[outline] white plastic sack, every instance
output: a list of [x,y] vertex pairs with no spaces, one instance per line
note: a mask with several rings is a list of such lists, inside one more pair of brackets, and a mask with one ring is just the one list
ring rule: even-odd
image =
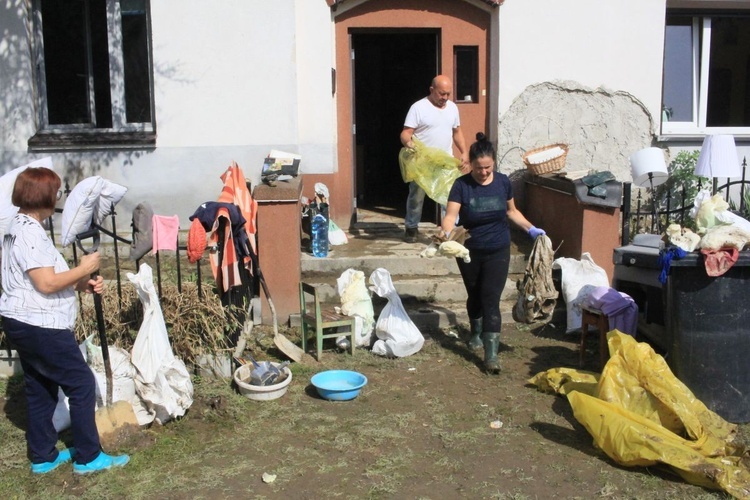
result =
[[138,274],[128,273],[127,277],[135,286],[144,309],[144,318],[133,346],[131,360],[137,371],[135,382],[137,392],[144,401],[157,422],[163,424],[172,418],[184,415],[186,410],[192,405],[193,387],[190,376],[183,362],[174,356],[168,337],[163,315],[153,283],[152,270],[146,263],[140,265]]
[[375,323],[373,306],[371,298],[365,282],[364,272],[350,268],[344,271],[337,280],[337,288],[341,301],[341,310],[342,314],[355,317],[356,321],[355,346],[369,348],[371,344],[373,330]]
[[703,189],[696,195],[693,208],[689,214],[695,219],[698,227],[698,234],[704,234],[709,229],[715,225],[720,224],[730,224],[735,225],[747,232],[750,232],[750,221],[749,221],[727,210],[729,206],[720,194],[711,195],[711,191],[707,189]]
[[[137,370],[131,365],[129,352],[115,346],[109,346],[108,349],[113,380],[112,397],[112,402],[123,401],[130,403],[135,412],[140,425],[148,424],[153,418],[149,419],[147,413],[143,411],[143,403],[137,394],[134,379]],[[97,334],[92,334],[79,347],[89,367],[93,372],[96,383],[96,410],[104,407],[106,403],[107,384],[101,347],[92,343]],[[60,389],[58,397],[58,401],[53,418],[53,424],[58,432],[69,428],[71,421],[69,410],[69,404],[67,396]]]
[[345,232],[334,223],[333,220],[329,220],[329,226],[328,237],[330,245],[342,245],[348,243],[348,239]]
[[393,284],[390,274],[386,269],[379,268],[374,270],[369,279],[371,284],[370,288],[381,297],[386,298],[388,302],[381,312],[375,327],[375,333],[378,338],[373,345],[372,352],[384,356],[406,357],[418,352],[424,344],[424,338],[419,330],[409,317]]
[[552,269],[562,269],[562,279],[561,283],[563,296],[566,304],[567,318],[567,326],[566,333],[571,333],[581,328],[582,320],[581,304],[594,288],[601,286],[608,287],[609,281],[605,270],[594,263],[589,253],[582,253],[581,261],[571,258],[561,257],[553,261]]

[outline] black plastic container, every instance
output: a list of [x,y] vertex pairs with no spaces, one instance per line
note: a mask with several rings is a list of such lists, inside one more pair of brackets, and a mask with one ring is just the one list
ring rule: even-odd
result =
[[671,333],[673,345],[667,360],[674,374],[710,409],[728,421],[735,423],[747,423],[750,418],[750,252],[742,251],[738,261],[723,276],[709,277],[706,272],[702,255],[693,252],[681,260],[673,260],[667,284],[667,328]]

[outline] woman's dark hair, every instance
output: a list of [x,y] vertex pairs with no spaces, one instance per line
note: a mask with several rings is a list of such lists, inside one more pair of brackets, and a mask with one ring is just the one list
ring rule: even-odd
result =
[[481,157],[491,157],[494,161],[496,158],[496,153],[493,145],[481,131],[476,134],[476,142],[471,145],[469,152],[469,160],[472,162]]
[[35,168],[31,167],[24,170],[18,174],[15,182],[11,200],[14,205],[24,210],[37,210],[41,209],[50,210],[54,210],[57,199],[57,193],[61,186],[61,178],[53,171],[44,167]]

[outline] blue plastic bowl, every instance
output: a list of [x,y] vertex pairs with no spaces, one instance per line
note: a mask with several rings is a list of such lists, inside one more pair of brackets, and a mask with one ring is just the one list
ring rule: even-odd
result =
[[328,400],[343,401],[354,399],[360,392],[361,388],[367,384],[367,378],[362,374],[354,371],[342,370],[328,370],[316,374],[311,378],[311,382],[321,397]]

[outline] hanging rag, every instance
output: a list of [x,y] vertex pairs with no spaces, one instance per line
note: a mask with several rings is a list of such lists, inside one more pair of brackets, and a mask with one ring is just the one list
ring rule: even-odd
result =
[[552,265],[554,258],[554,252],[551,241],[545,234],[536,238],[528,260],[523,280],[517,281],[518,299],[512,312],[514,320],[518,322],[531,323],[535,321],[549,319],[554,311],[559,294],[554,285],[552,278]]
[[[210,260],[213,275],[222,292],[228,291],[232,287],[241,285],[240,262],[250,256],[247,235],[245,228],[246,221],[242,215],[238,206],[230,203],[210,202],[204,202],[190,217],[191,221],[198,218],[206,231],[211,233],[209,238]],[[220,229],[223,229],[223,240],[220,246]]]
[[207,246],[207,233],[199,218],[193,218],[188,234],[187,247],[187,255],[190,263],[195,263],[202,258],[202,256]]
[[[230,203],[236,205],[239,209],[244,219],[244,227],[246,234],[245,240],[248,242],[250,251],[255,255],[257,251],[255,236],[257,229],[256,224],[258,203],[253,199],[242,171],[234,160],[230,166],[221,177],[224,184],[218,199],[219,203]],[[248,270],[252,275],[252,269],[251,260],[248,253],[244,258],[244,263]]]
[[161,250],[167,250],[176,251],[179,231],[179,218],[177,215],[171,216],[162,216],[154,214],[152,218],[153,244],[151,254],[154,255]]
[[739,249],[732,247],[726,247],[715,250],[707,248],[700,249],[705,261],[705,268],[708,276],[715,277],[725,274],[737,261],[739,257]]
[[632,336],[636,336],[638,320],[638,307],[634,300],[627,294],[618,291],[610,287],[599,286],[592,289],[588,296],[584,299],[583,304],[589,307],[600,310],[608,317],[609,327],[610,331],[616,329]]
[[661,284],[666,284],[672,260],[675,259],[681,259],[688,255],[686,251],[676,246],[670,246],[660,251],[658,261],[658,265],[662,268],[658,278]]

